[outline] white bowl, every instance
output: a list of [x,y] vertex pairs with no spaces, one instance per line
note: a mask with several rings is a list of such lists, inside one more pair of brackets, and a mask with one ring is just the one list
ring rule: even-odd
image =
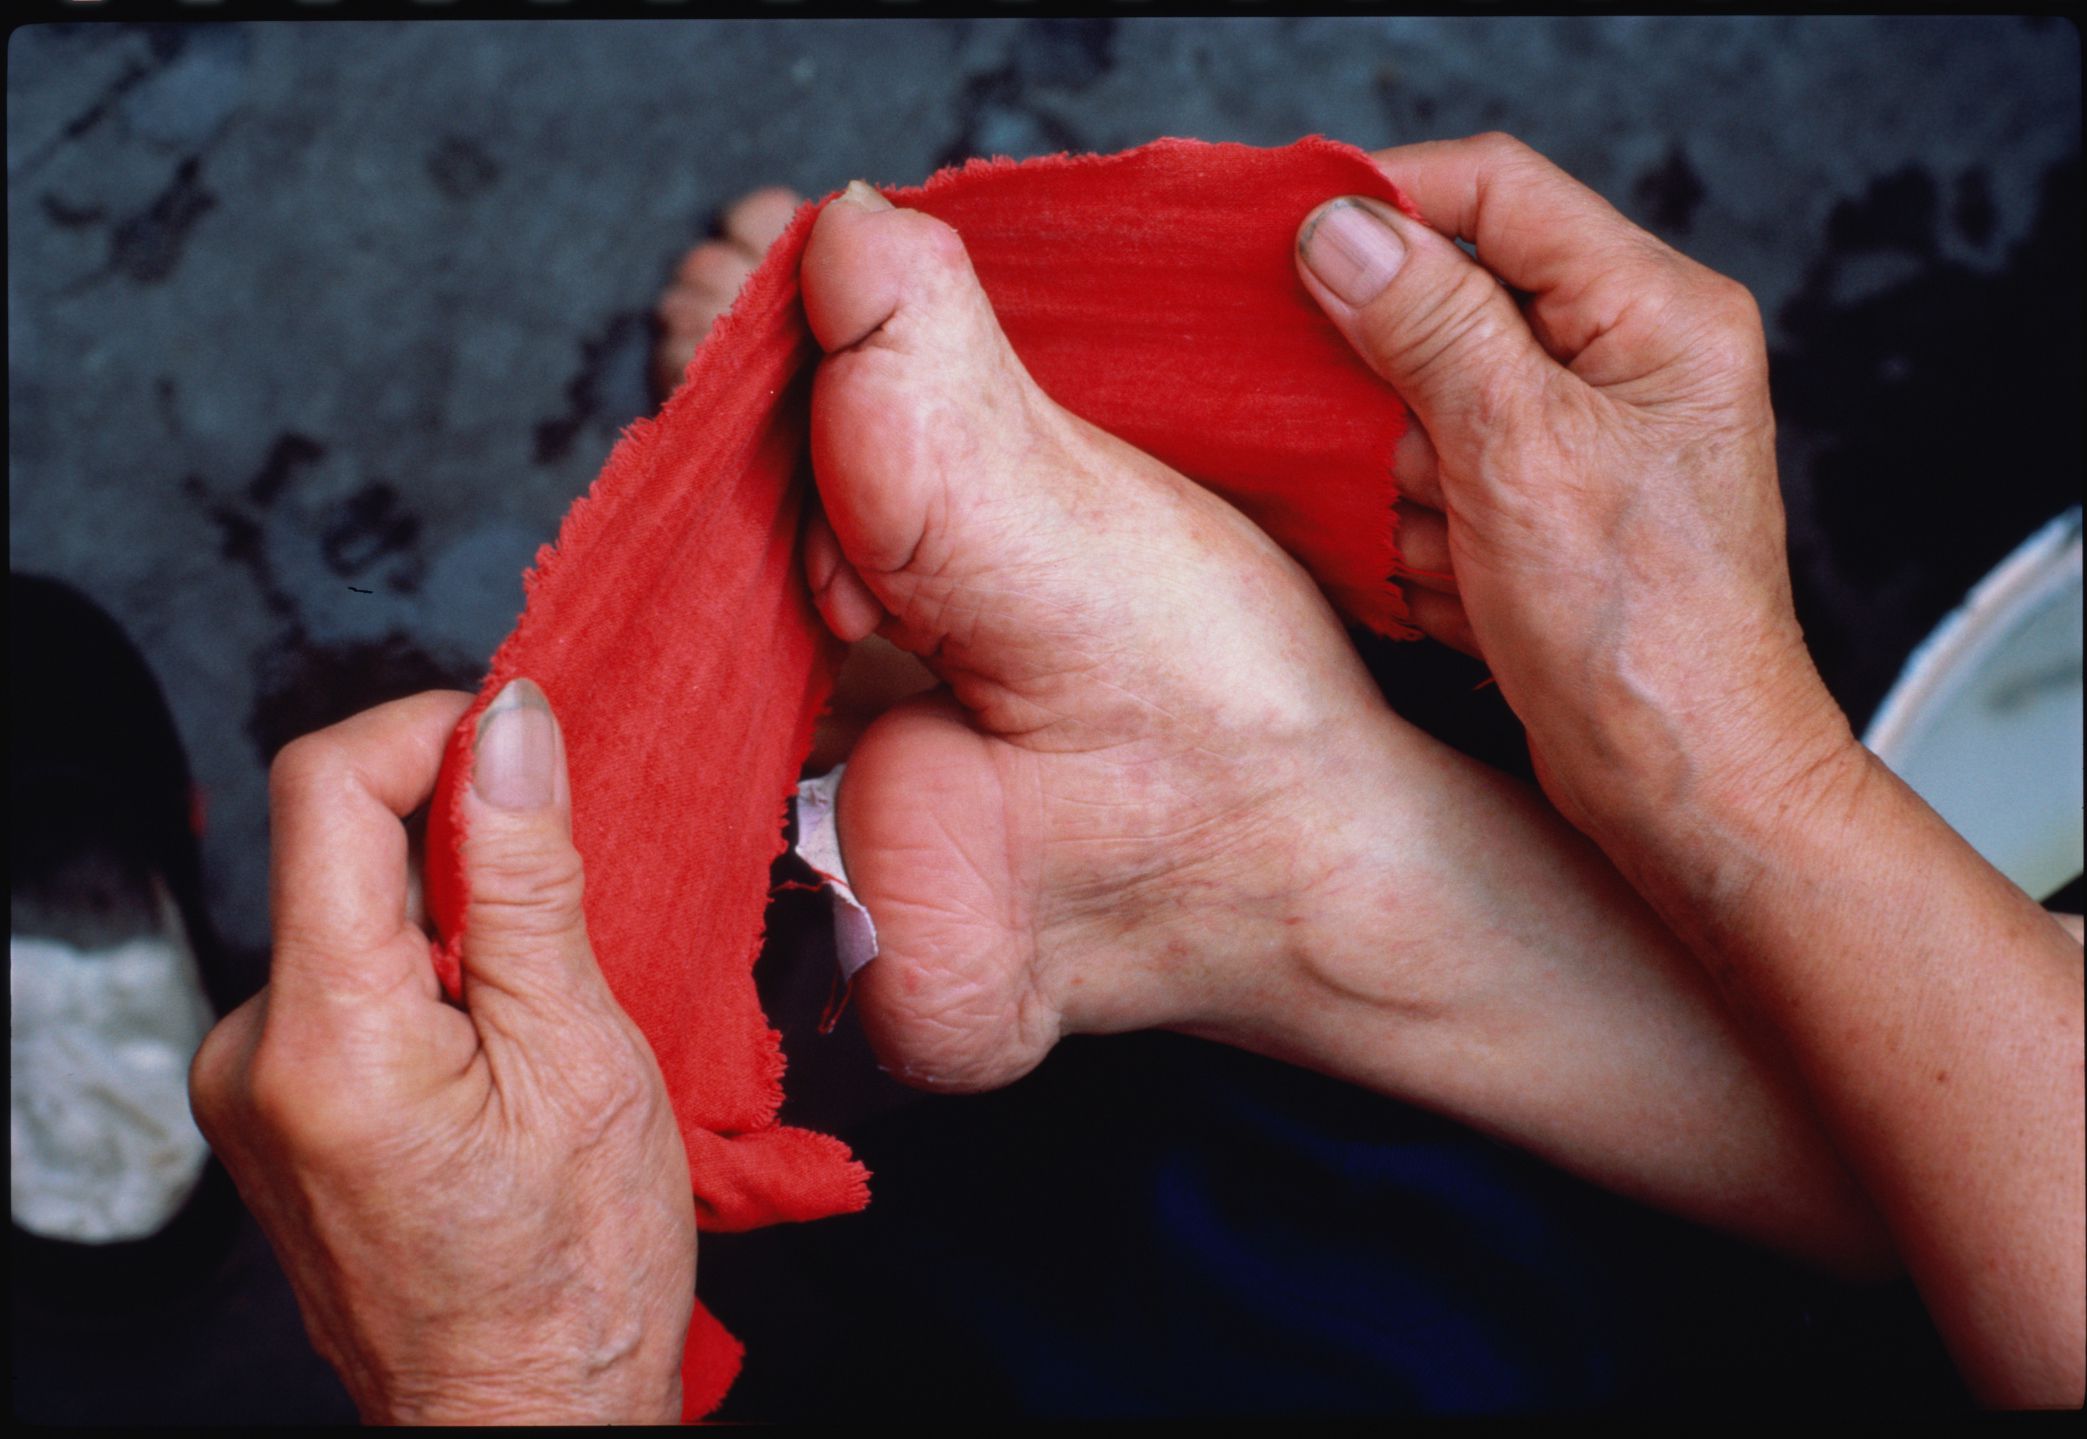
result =
[[2039,900],[2080,874],[2083,866],[2082,751],[2082,514],[2077,506],[2036,532],[1975,588],[1911,656],[1866,733],[1864,742],[1998,869]]

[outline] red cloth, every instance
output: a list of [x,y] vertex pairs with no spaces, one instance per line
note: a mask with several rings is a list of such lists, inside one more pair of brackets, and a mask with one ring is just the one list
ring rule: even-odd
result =
[[[838,649],[814,611],[800,568],[809,378],[819,356],[798,303],[798,265],[818,204],[806,204],[711,334],[658,418],[633,424],[525,581],[526,609],[454,735],[432,809],[427,893],[442,936],[433,960],[449,994],[458,995],[466,891],[459,846],[472,733],[480,712],[511,678],[527,675],[544,689],[565,731],[590,936],[611,988],[653,1045],[681,1125],[702,1227],[729,1230],[853,1211],[867,1203],[866,1173],[834,1138],[776,1123],[784,1061],[751,979],[785,808],[835,675]],[[1166,139],[1117,156],[974,162],[889,197],[955,226],[1019,356],[1055,400],[1228,497],[1306,565],[1346,616],[1386,634],[1407,634],[1393,531],[1391,455],[1406,413],[1324,318],[1295,275],[1292,254],[1298,224],[1324,198],[1364,193],[1412,208],[1357,149],[1314,138],[1276,151]],[[739,1346],[699,1305],[683,1380],[691,1416],[714,1409],[738,1370]]]

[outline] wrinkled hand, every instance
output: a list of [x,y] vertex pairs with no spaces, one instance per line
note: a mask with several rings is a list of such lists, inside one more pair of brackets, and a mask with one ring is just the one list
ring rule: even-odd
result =
[[680,1412],[679,1365],[693,1301],[695,1226],[685,1153],[652,1052],[606,988],[585,934],[562,739],[540,691],[518,680],[481,721],[465,858],[471,894],[461,1010],[443,1002],[409,898],[407,816],[430,796],[448,736],[470,697],[434,692],[373,710],[286,747],[272,769],[274,952],[270,986],[219,1024],[196,1056],[190,1083],[197,1119],[281,1256],[313,1339],[370,1421],[676,1421]]
[[[1497,135],[1387,149],[1374,158],[1439,231],[1368,199],[1333,200],[1300,228],[1299,274],[1360,353],[1406,399],[1424,431],[1400,456],[1403,485],[1443,515],[1412,516],[1402,537],[1409,561],[1454,576],[1412,594],[1416,620],[1438,637],[1483,655],[1527,730],[1545,788],[1571,819],[1596,833],[1670,801],[1680,787],[1708,783],[1772,790],[1847,752],[1854,743],[1806,653],[1791,602],[1761,319],[1747,290],[1664,246],[1526,145]],[[1475,263],[1450,238],[1474,243]]]
[[[1427,432],[1450,592],[1420,596],[1423,626],[1481,651],[1528,730],[1540,777],[1559,808],[1592,836],[1754,1026],[1789,1056],[1806,1101],[1884,1223],[1967,1379],[1993,1403],[2078,1407],[2083,1389],[2081,1011],[2079,952],[2048,917],[1858,744],[1807,656],[1792,607],[1760,317],[1745,290],[1662,246],[1524,145],[1498,136],[1388,150],[1376,158],[1441,232],[1363,200],[1331,201],[1300,227],[1299,273],[1358,350],[1407,400]],[[1474,242],[1476,263],[1448,237]]]

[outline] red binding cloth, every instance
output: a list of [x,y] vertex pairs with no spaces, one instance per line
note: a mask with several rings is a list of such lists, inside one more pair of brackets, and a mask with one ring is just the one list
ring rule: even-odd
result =
[[[432,958],[448,994],[459,996],[466,893],[459,844],[474,725],[493,695],[518,675],[540,684],[563,726],[570,766],[575,842],[586,866],[588,927],[607,981],[655,1050],[686,1141],[700,1225],[722,1231],[849,1212],[867,1204],[866,1172],[833,1137],[777,1124],[784,1060],[751,978],[787,802],[833,682],[839,650],[814,611],[800,567],[801,520],[812,491],[806,456],[808,383],[819,356],[799,305],[798,264],[819,203],[806,204],[694,357],[682,384],[655,419],[634,423],[525,579],[526,607],[452,739],[432,809],[426,882],[440,934]],[[1309,568],[1344,615],[1384,634],[1408,635],[1394,538],[1392,452],[1407,415],[1314,305],[1292,268],[1296,229],[1312,207],[1331,196],[1364,193],[1413,209],[1360,151],[1315,137],[1275,151],[1167,139],[1118,155],[972,163],[888,196],[956,227],[1017,354],[1056,401],[1228,497]],[[740,1346],[699,1304],[683,1376],[689,1416],[712,1411],[739,1370]]]

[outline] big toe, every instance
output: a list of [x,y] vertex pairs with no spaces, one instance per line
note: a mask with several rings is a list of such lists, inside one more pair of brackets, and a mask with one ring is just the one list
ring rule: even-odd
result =
[[959,601],[967,578],[989,572],[1003,579],[1044,558],[1061,529],[1067,474],[1080,468],[1062,462],[1077,424],[1037,391],[1004,336],[955,230],[922,212],[893,208],[859,183],[823,210],[807,242],[801,288],[810,327],[827,354],[817,378],[812,413],[813,460],[825,511],[846,558],[918,647],[938,643],[964,622]]

